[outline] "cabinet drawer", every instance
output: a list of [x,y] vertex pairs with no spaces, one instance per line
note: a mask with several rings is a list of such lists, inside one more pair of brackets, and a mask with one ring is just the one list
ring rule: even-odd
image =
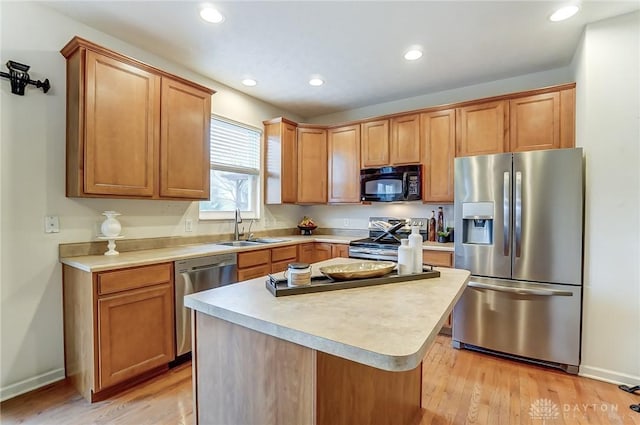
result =
[[297,257],[297,247],[294,245],[291,246],[281,247],[271,249],[271,262],[277,262],[287,260],[295,260]]
[[260,277],[266,276],[271,273],[271,267],[268,263],[264,265],[261,265],[249,268],[243,269],[238,269],[238,281],[243,281],[255,278]]
[[275,273],[282,272],[286,270],[287,270],[288,266],[292,261],[290,260],[286,260],[284,261],[273,263],[271,265],[271,273]]
[[171,281],[172,275],[172,263],[164,263],[155,265],[104,272],[97,274],[98,288],[98,294],[102,295],[138,288],[154,285]]
[[250,267],[263,264],[270,264],[270,254],[269,250],[258,250],[254,251],[244,252],[238,253],[238,265],[237,263],[239,269]]
[[423,263],[436,266],[449,267],[453,267],[453,252],[443,251],[423,250]]

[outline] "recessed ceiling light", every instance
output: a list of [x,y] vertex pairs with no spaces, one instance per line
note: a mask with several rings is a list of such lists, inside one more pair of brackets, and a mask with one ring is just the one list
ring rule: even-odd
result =
[[573,16],[579,11],[579,7],[576,5],[570,5],[561,8],[555,11],[549,18],[550,21],[556,22],[565,20]]
[[212,23],[221,23],[225,19],[223,15],[216,9],[210,6],[206,6],[201,9],[200,14],[201,18],[206,21]]
[[324,84],[324,82],[322,79],[318,78],[313,78],[309,80],[309,84],[313,86],[320,86]]
[[247,78],[242,80],[242,84],[246,86],[252,87],[257,85],[257,81],[256,80]]
[[407,60],[411,61],[419,59],[423,55],[422,51],[415,49],[413,49],[408,51],[404,54],[404,58]]

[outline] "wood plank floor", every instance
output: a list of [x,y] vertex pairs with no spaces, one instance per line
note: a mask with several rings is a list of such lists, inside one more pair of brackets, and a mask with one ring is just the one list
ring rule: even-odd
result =
[[[569,375],[561,372],[464,350],[451,349],[450,337],[439,336],[425,358],[424,366],[423,401],[425,409],[420,425],[471,424],[494,425],[558,425],[583,424],[606,425],[622,424],[640,425],[640,414],[629,410],[629,404],[640,403],[640,396],[624,393],[615,385]],[[10,400],[0,404],[0,420],[1,424],[58,425],[112,424],[117,425],[189,425],[193,424],[191,373],[190,364],[185,364],[115,397],[103,402],[88,404],[67,382],[60,382]]]

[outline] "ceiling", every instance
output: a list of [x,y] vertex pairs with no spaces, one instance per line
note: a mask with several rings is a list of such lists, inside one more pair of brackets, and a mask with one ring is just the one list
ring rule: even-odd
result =
[[[378,103],[566,66],[570,63],[585,24],[640,9],[639,1],[583,1],[580,12],[568,21],[552,23],[547,18],[562,1],[296,1],[211,1],[226,18],[221,24],[206,23],[198,17],[202,2],[180,1],[39,1],[74,19],[152,53],[181,64],[198,73],[305,118],[309,118]],[[403,53],[412,45],[420,46],[424,53],[423,57],[413,62],[404,61]],[[312,76],[318,76],[327,82],[322,87],[312,87],[307,83]],[[245,87],[240,80],[250,77],[259,81],[255,87]]]

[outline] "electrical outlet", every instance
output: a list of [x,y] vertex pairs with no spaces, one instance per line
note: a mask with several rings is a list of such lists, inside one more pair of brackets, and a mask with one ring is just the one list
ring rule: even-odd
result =
[[188,217],[185,221],[185,231],[188,232],[192,232],[193,230],[193,220],[189,218]]
[[350,220],[348,218],[344,218],[343,221],[343,227],[349,227],[350,225]]
[[45,233],[59,233],[59,217],[57,216],[46,216],[45,219]]

